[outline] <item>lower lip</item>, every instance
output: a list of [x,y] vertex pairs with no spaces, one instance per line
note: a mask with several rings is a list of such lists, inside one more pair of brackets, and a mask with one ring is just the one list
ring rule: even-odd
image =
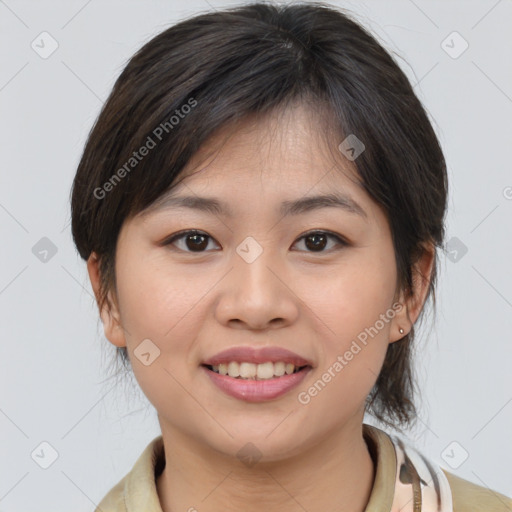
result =
[[221,390],[232,397],[249,402],[263,402],[277,398],[285,394],[295,387],[299,385],[310,371],[312,367],[307,367],[295,373],[291,374],[264,380],[255,380],[235,378],[226,375],[222,375],[210,370],[206,367],[202,366],[213,383]]

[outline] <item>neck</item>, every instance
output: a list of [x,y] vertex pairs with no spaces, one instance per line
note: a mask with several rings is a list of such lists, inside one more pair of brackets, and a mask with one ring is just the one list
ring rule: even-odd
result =
[[243,510],[247,512],[265,511],[294,512],[301,509],[310,512],[333,510],[340,512],[364,512],[372,490],[375,473],[374,463],[362,434],[362,426],[360,422],[356,427],[349,427],[325,437],[322,441],[292,458],[269,462],[258,462],[251,466],[242,464],[237,458],[225,455],[197,443],[179,432],[162,429],[166,459],[165,468],[157,479],[157,489],[163,512],[191,511],[212,512],[227,512]]

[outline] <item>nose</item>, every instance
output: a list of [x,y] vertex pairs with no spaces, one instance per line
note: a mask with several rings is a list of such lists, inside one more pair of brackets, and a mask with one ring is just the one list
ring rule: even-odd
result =
[[256,330],[265,330],[283,327],[291,324],[298,318],[300,300],[294,292],[290,277],[290,272],[286,270],[286,266],[282,263],[269,251],[264,250],[254,261],[248,262],[236,252],[233,257],[233,266],[231,270],[221,282],[220,291],[220,298],[217,303],[216,312],[217,320],[224,325],[233,328]]

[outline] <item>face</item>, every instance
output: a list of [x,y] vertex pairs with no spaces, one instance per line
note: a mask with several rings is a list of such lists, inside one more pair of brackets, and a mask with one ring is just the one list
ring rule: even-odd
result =
[[[250,440],[268,460],[292,456],[319,443],[326,443],[345,428],[361,426],[365,401],[379,374],[388,344],[402,338],[398,328],[410,326],[395,297],[397,278],[390,228],[383,212],[358,183],[353,164],[338,152],[336,141],[326,141],[312,111],[298,107],[259,121],[246,121],[233,129],[219,131],[196,155],[184,171],[185,178],[172,192],[172,197],[215,198],[223,209],[166,201],[125,222],[119,236],[116,255],[117,305],[111,312],[101,312],[107,338],[116,345],[127,347],[138,384],[157,410],[163,434],[179,434],[204,447],[232,456]],[[245,363],[243,372],[256,370],[257,378],[242,379],[215,373],[203,365],[208,362],[222,373],[226,371],[215,356],[228,349],[235,349],[225,362]],[[339,204],[303,200],[329,194],[344,198]],[[285,362],[294,360],[300,371],[287,375]],[[276,363],[259,368],[246,364],[266,360]],[[230,372],[242,371],[242,365],[229,364]],[[257,359],[260,348],[268,350]],[[264,378],[284,371],[286,375]],[[92,263],[88,266],[94,283]]]

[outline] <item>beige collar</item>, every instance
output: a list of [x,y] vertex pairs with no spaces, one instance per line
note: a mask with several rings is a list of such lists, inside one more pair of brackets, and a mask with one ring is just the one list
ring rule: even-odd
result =
[[[162,471],[164,464],[164,454],[163,439],[161,435],[152,440],[140,456],[125,480],[124,497],[127,512],[139,512],[143,509],[147,512],[162,512],[156,485],[156,476]],[[393,499],[396,474],[396,457],[393,445],[388,435],[380,429],[363,423],[363,435],[368,445],[369,450],[376,467],[374,483],[368,504],[364,512],[379,512],[391,510]]]

